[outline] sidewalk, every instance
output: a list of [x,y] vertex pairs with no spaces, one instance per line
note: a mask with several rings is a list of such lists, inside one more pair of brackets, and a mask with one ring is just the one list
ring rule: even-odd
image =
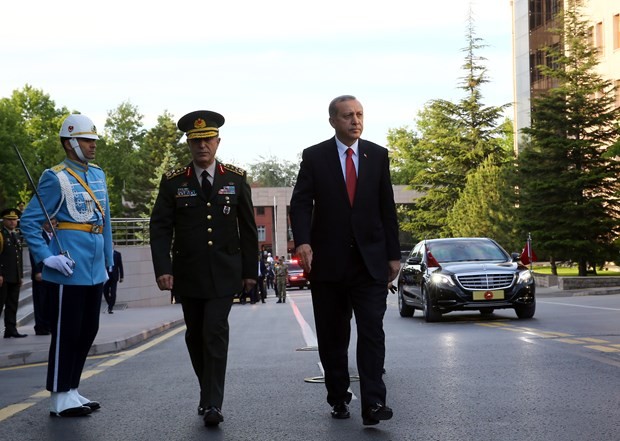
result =
[[[126,349],[166,330],[184,323],[180,305],[170,305],[159,307],[154,307],[115,309],[114,314],[106,314],[102,304],[102,311],[99,331],[91,350],[90,355],[112,353]],[[0,338],[0,368],[37,363],[47,362],[50,340],[51,336],[36,336],[33,328],[32,307],[28,300],[28,290],[23,290],[24,301],[18,312],[19,332],[28,334],[28,337],[17,339],[13,338],[7,339]],[[559,290],[557,286],[548,288],[536,287],[537,298],[620,294],[620,287],[601,288],[582,290]]]
[[[99,331],[89,355],[112,353],[126,349],[166,330],[184,323],[181,306],[177,304],[159,307],[129,308],[119,310],[115,309],[112,315],[101,311]],[[34,330],[34,320],[28,320],[27,324],[21,324],[18,328],[19,332],[29,335],[24,338],[11,338],[5,339],[0,336],[0,368],[37,363],[47,362],[51,336],[36,336]]]

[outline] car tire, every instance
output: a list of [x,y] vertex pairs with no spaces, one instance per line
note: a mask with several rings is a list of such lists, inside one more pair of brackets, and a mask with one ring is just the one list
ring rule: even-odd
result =
[[479,311],[482,316],[489,316],[493,314],[494,312],[494,308],[486,307],[488,308],[480,308]]
[[441,318],[441,313],[433,309],[430,297],[427,293],[426,289],[422,285],[421,291],[421,295],[423,303],[423,309],[424,317],[426,322],[438,322]]
[[403,298],[402,286],[403,285],[399,286],[397,297],[398,297],[398,305],[399,313],[401,317],[410,317],[414,316],[415,308],[411,306],[406,304]]
[[535,302],[530,304],[524,305],[519,305],[515,306],[515,310],[516,314],[519,319],[529,319],[533,317],[535,313],[536,306]]

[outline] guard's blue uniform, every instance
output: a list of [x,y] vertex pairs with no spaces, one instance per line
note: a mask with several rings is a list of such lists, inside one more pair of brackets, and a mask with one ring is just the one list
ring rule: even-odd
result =
[[[69,251],[71,257],[76,263],[73,274],[67,277],[55,270],[43,267],[43,280],[63,285],[93,285],[105,282],[108,278],[106,268],[113,266],[113,252],[109,205],[105,175],[102,169],[92,164],[85,165],[66,158],[62,163],[43,172],[38,185],[38,192],[50,217],[56,219],[61,225],[56,232],[63,248]],[[59,254],[57,242],[54,238],[48,245],[41,234],[41,226],[46,222],[46,218],[35,196],[28,205],[21,218],[20,228],[37,263],[48,257]],[[67,170],[73,170],[91,189],[105,213],[105,222],[98,208],[85,188]],[[85,229],[88,224],[101,229],[102,233],[89,233],[81,230],[63,229],[63,223],[82,225]]]
[[[98,166],[77,162],[67,158],[60,164],[44,171],[39,181],[38,192],[50,217],[58,220],[57,233],[61,245],[75,262],[74,273],[69,277],[53,269],[44,266],[42,278],[50,283],[51,342],[48,366],[47,389],[52,392],[65,392],[78,387],[84,363],[98,330],[103,284],[108,278],[106,268],[113,266],[113,249],[109,203],[105,175]],[[47,220],[35,195],[24,211],[20,224],[21,231],[36,262],[40,262],[48,257],[59,254],[58,242],[53,238],[48,246],[41,234],[41,227]],[[98,203],[93,198],[85,186],[91,190]],[[86,186],[82,184],[72,173],[78,176]]]

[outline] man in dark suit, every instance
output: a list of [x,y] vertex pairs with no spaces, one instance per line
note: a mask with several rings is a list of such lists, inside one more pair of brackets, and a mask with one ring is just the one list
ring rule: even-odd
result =
[[386,404],[386,389],[382,376],[385,353],[385,338],[383,327],[388,282],[396,277],[399,269],[400,250],[398,239],[398,225],[389,169],[388,151],[383,147],[360,138],[363,128],[363,107],[354,96],[346,95],[335,98],[329,105],[329,122],[335,130],[335,137],[306,149],[302,152],[302,161],[290,205],[290,216],[296,251],[301,265],[310,278],[314,313],[320,359],[324,369],[328,403],[332,406],[332,417],[338,419],[350,418],[348,405],[352,396],[349,391],[348,350],[352,312],[355,313],[357,328],[357,364],[360,380],[363,425],[373,425],[392,417],[393,411]]
[[157,198],[151,215],[150,230],[151,249],[156,279],[160,290],[171,290],[174,298],[181,303],[187,328],[185,338],[194,370],[198,378],[201,391],[198,412],[203,418],[206,426],[215,426],[224,420],[221,410],[223,399],[229,335],[228,317],[235,294],[251,291],[256,283],[258,268],[258,239],[249,184],[244,170],[216,161],[215,154],[220,143],[219,129],[224,123],[224,116],[210,111],[196,111],[183,116],[178,122],[178,128],[186,133],[193,161],[186,166],[169,172],[162,177]]
[[108,269],[108,280],[104,283],[103,294],[108,306],[108,313],[113,315],[113,310],[116,300],[117,286],[119,282],[122,283],[124,278],[124,271],[123,267],[122,256],[120,252],[114,249],[113,254],[113,258],[114,264],[111,269]]

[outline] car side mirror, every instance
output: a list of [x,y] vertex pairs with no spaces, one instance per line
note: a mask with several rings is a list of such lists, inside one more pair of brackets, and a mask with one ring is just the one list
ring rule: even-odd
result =
[[520,254],[516,252],[512,252],[514,253],[511,253],[512,261],[514,262],[518,262],[520,259]]

